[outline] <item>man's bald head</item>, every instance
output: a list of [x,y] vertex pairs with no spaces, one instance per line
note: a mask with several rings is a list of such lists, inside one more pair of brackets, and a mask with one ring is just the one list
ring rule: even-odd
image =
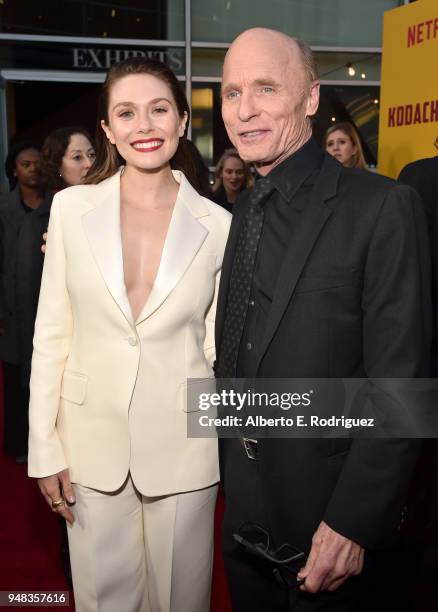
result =
[[266,174],[275,166],[305,143],[311,137],[311,118],[317,110],[319,99],[319,86],[316,68],[311,49],[306,43],[273,30],[262,28],[254,28],[241,33],[231,45],[225,57],[222,84],[222,114],[229,137],[244,160],[256,163],[261,174]]
[[318,79],[318,72],[312,49],[306,42],[278,31],[266,28],[251,28],[238,35],[230,46],[225,58],[224,65],[224,69],[227,62],[241,52],[250,50],[257,53],[256,58],[266,47],[275,52],[286,64],[289,60],[292,64],[298,57],[306,75],[308,83],[311,84]]

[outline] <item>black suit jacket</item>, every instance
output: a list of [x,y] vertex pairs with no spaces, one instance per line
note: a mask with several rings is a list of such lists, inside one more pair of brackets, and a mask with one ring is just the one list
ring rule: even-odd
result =
[[[421,201],[412,189],[368,172],[345,168],[330,156],[326,155],[310,201],[303,210],[281,268],[265,331],[257,373],[258,378],[414,377],[427,376],[431,334],[430,271],[427,226]],[[386,547],[396,534],[418,450],[416,441],[392,439],[382,440],[260,439],[258,444],[259,470],[271,530],[277,543],[288,542],[306,550],[310,548],[312,535],[322,519],[338,532],[368,548]],[[219,351],[234,252],[248,199],[244,194],[236,205],[223,264],[217,311],[216,342]],[[226,452],[226,441],[221,440],[221,453]]]
[[[40,285],[43,256],[40,250],[42,241],[41,234],[47,227],[52,197],[49,193],[40,206],[32,212],[26,213],[21,204],[18,186],[14,191],[2,197],[0,203],[0,315],[3,320],[5,333],[0,338],[0,359],[9,363],[23,365],[27,363],[26,368],[28,372],[32,349],[33,331]],[[23,382],[28,383],[27,374]]]
[[434,332],[433,336],[435,341],[434,352],[438,352],[438,241],[438,156],[427,158],[415,161],[405,166],[400,173],[398,180],[414,188],[421,197],[425,205],[429,220],[432,260],[432,282],[434,313]]

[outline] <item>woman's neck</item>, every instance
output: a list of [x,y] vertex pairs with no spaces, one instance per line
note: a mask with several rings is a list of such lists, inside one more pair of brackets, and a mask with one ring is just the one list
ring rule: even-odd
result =
[[224,187],[227,199],[227,201],[231,203],[235,203],[237,199],[240,192],[241,191],[229,190],[228,190]]
[[20,195],[22,200],[24,204],[31,208],[35,209],[39,207],[43,200],[42,190],[38,187],[38,188],[29,187],[24,185],[19,185]]
[[131,203],[135,202],[137,206],[147,209],[157,209],[169,206],[169,200],[173,203],[176,198],[179,186],[172,173],[170,165],[164,167],[154,171],[144,171],[131,166],[126,166],[121,178],[121,193],[122,201],[125,200]]

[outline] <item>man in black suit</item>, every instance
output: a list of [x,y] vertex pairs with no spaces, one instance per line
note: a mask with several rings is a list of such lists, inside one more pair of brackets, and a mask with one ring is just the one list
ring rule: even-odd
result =
[[[311,122],[319,104],[319,84],[312,52],[306,44],[275,31],[257,28],[244,32],[232,43],[225,60],[222,85],[222,114],[228,134],[243,160],[254,163],[261,178],[256,183],[257,194],[245,193],[236,205],[224,261],[218,302],[216,375],[220,378],[382,378],[427,376],[430,336],[429,256],[426,223],[420,200],[410,188],[367,172],[344,167],[320,149],[313,140]],[[418,451],[416,441],[395,439],[243,439],[220,439],[220,455],[226,505],[223,536],[224,556],[234,609],[238,612],[329,611],[391,610],[380,591],[388,582],[390,567],[386,551],[396,538]],[[291,588],[282,588],[273,576],[277,566],[239,545],[233,536],[253,528],[249,542],[265,538],[253,524],[260,524],[270,537],[270,553],[287,543],[308,556]]]
[[420,159],[406,165],[401,171],[398,180],[403,183],[409,185],[414,188],[421,197],[426,208],[429,223],[430,239],[432,254],[432,281],[434,313],[432,360],[432,375],[438,376],[438,317],[437,313],[438,305],[438,156],[435,157]]
[[[409,577],[409,598],[405,594],[406,610],[419,612],[438,607],[438,585],[436,579],[438,563],[438,439],[431,439],[424,441],[415,481],[411,490],[410,511],[405,531],[403,555],[404,559],[416,558],[415,570],[406,572]],[[430,376],[438,378],[438,156],[412,161],[401,170],[398,180],[414,188],[422,198],[428,218],[432,260],[432,283],[433,329]]]
[[33,326],[36,313],[43,256],[40,251],[41,235],[47,225],[42,225],[43,220],[47,221],[50,210],[51,197],[44,194],[40,170],[40,153],[38,147],[30,142],[21,142],[11,147],[5,166],[13,191],[0,197],[0,358],[3,363],[4,411],[4,448],[6,453],[15,457],[18,462],[27,461],[28,416],[30,359],[32,350]]

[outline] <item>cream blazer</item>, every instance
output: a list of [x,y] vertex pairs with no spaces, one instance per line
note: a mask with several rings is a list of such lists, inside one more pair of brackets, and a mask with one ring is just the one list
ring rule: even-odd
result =
[[[97,185],[84,185],[68,188],[57,194],[53,200],[35,331],[30,397],[29,476],[44,477],[69,467],[72,482],[103,491],[115,491],[123,484],[130,469],[136,486],[146,496],[157,496],[198,489],[218,482],[217,439],[188,439],[185,392],[186,378],[213,377],[212,364],[215,356],[214,321],[220,271],[230,223],[230,214],[196,192],[182,173],[174,171],[175,178],[180,184],[155,283],[137,321],[133,320],[124,282],[120,220],[120,172]],[[144,374],[141,386],[148,391],[140,405],[130,406],[141,358]]]

